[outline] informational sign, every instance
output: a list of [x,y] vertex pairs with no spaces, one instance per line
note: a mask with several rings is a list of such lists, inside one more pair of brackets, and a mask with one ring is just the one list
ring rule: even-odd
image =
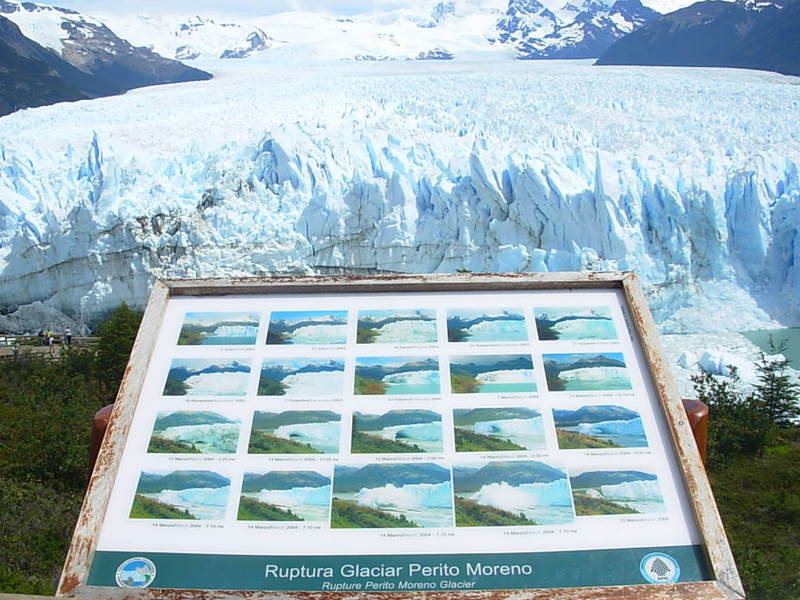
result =
[[91,587],[348,592],[502,590],[674,584],[715,580],[676,453],[670,429],[622,289],[553,289],[253,294],[171,296],[164,305],[94,547],[84,584]]

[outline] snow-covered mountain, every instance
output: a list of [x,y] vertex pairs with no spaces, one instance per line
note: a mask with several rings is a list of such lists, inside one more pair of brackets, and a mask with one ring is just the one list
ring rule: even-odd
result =
[[489,40],[508,0],[453,0],[447,1],[421,0],[409,2],[402,9],[343,17],[321,12],[292,11],[258,17],[216,18],[161,15],[155,16],[122,16],[109,13],[101,17],[127,38],[167,56],[179,58],[193,57],[202,59],[243,58],[278,49],[286,49],[283,55],[288,60],[305,59],[310,57],[326,59],[395,60],[412,59],[438,48],[458,56],[478,52],[494,55],[504,53],[504,48],[492,48]]
[[513,47],[518,58],[527,59],[553,58],[570,59],[598,57],[611,43],[657,17],[659,13],[645,6],[638,0],[617,0],[609,4],[601,0],[570,0],[562,6],[554,5],[552,10],[537,0],[510,0],[506,14],[497,24],[498,40]]
[[146,48],[135,47],[117,35],[101,21],[67,9],[13,0],[0,0],[0,15],[15,23],[25,37],[52,51],[71,66],[89,77],[67,77],[68,82],[89,97],[119,93],[133,88],[150,85],[207,79],[212,75],[173,60],[167,59]]
[[659,14],[636,0],[522,0],[406,0],[401,8],[344,17],[318,12],[288,12],[260,17],[215,19],[202,17],[158,16],[121,17],[111,13],[102,18],[129,39],[167,56],[182,59],[244,58],[286,46],[301,54],[327,58],[372,60],[463,57],[480,53],[521,58],[574,58],[597,57],[615,40]]
[[793,107],[800,103],[800,86],[779,75],[732,70],[594,67],[587,63],[554,61],[318,63],[303,68],[277,60],[217,61],[219,77],[207,82],[145,88],[121,96],[23,111],[0,119],[0,284],[3,310],[38,301],[90,322],[121,301],[142,305],[154,277],[262,275],[273,272],[324,272],[339,268],[417,272],[636,269],[645,282],[654,314],[665,331],[747,329],[779,320],[787,325],[800,323],[800,149]]

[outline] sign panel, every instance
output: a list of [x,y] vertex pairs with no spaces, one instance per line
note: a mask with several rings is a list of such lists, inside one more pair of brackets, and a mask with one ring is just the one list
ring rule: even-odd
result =
[[410,292],[239,294],[170,297],[163,309],[84,585],[174,589],[369,592],[538,589],[672,584],[714,580],[665,416],[622,289],[533,289]]

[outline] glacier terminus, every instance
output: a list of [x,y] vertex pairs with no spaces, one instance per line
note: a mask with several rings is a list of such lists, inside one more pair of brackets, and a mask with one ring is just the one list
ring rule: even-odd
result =
[[408,62],[304,61],[301,53],[275,52],[243,61],[195,61],[216,76],[213,80],[137,89],[120,96],[23,110],[0,120],[0,307],[5,313],[36,302],[92,324],[121,301],[142,306],[155,277],[206,277],[328,272],[341,268],[392,272],[636,270],[644,282],[656,320],[666,333],[740,330],[778,324],[800,325],[800,127],[800,86],[796,78],[744,70],[590,66],[590,61],[512,61],[500,59]]

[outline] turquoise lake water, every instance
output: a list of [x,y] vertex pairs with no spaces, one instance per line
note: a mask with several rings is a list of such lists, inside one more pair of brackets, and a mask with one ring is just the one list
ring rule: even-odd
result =
[[385,395],[391,395],[434,394],[440,394],[440,388],[438,383],[387,383]]
[[202,341],[200,345],[252,345],[257,341],[255,336],[230,337],[220,336],[219,337],[213,336],[209,336]]
[[791,361],[791,367],[795,369],[800,369],[800,327],[795,328],[790,328],[766,330],[758,330],[741,332],[744,336],[766,353],[770,353],[769,341],[771,335],[776,345],[780,344],[782,341],[786,341],[787,347],[784,353],[785,357]]
[[531,382],[518,382],[512,383],[505,382],[501,383],[481,383],[479,387],[479,393],[509,393],[536,392],[536,384]]

